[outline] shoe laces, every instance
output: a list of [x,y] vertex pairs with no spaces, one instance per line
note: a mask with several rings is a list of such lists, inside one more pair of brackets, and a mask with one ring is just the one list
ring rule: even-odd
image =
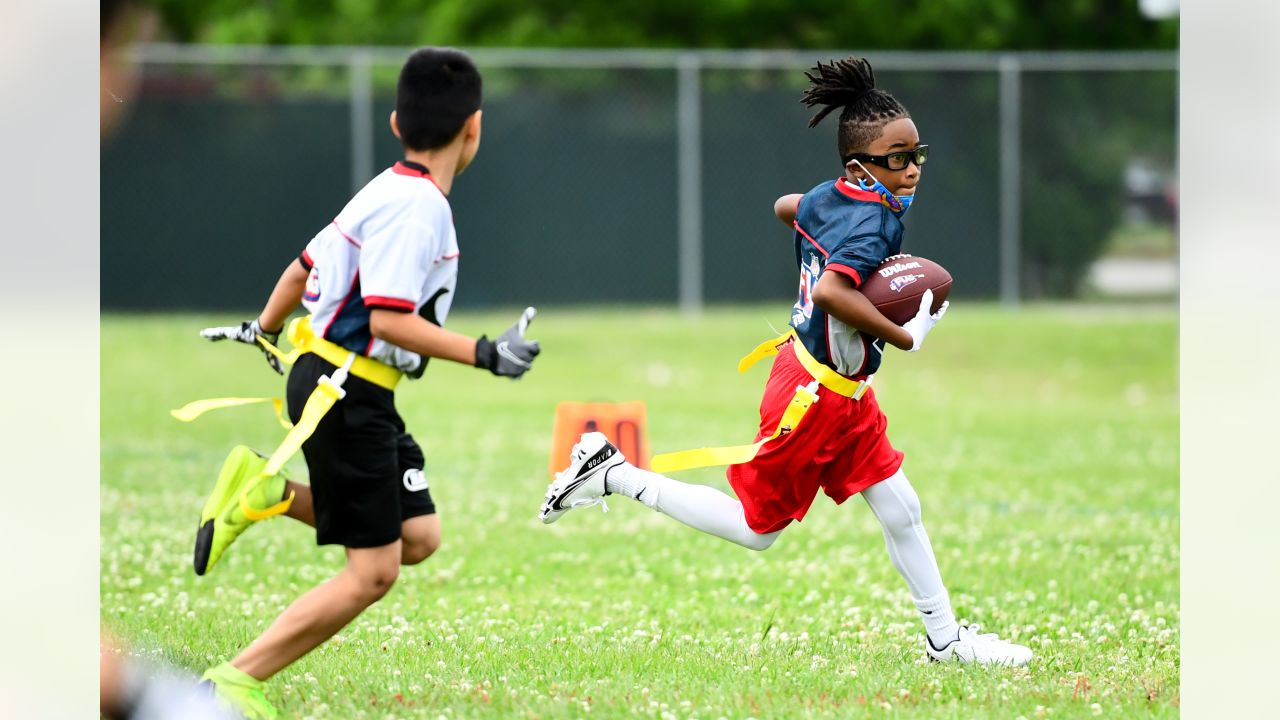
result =
[[972,638],[981,642],[991,644],[997,644],[1006,642],[999,638],[995,632],[980,633],[981,625],[976,623],[966,627]]
[[597,497],[595,498],[585,498],[573,501],[570,505],[570,509],[575,509],[588,507],[596,505],[600,505],[604,513],[610,512],[607,503],[603,497]]

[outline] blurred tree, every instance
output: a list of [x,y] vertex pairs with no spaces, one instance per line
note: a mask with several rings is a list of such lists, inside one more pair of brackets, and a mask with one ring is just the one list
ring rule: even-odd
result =
[[176,40],[187,42],[299,44],[447,44],[471,46],[925,49],[1174,49],[1178,41],[1178,19],[1150,21],[1140,14],[1137,0],[1075,0],[1068,2],[1005,0],[809,0],[800,8],[790,0],[613,0],[607,3],[576,0],[433,0],[153,0]]
[[1135,157],[1171,162],[1176,143],[1177,76],[1174,72],[1094,73],[1038,72],[1023,75],[1022,168],[1022,277],[1024,294],[1029,297],[1069,297],[1079,291],[1079,284],[1119,223],[1126,200],[1125,167]]

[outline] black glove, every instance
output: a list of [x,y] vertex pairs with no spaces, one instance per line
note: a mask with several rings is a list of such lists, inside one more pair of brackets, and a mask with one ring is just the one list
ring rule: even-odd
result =
[[279,358],[268,351],[256,339],[260,337],[277,346],[280,331],[268,332],[261,327],[258,319],[249,322],[244,322],[239,326],[210,327],[201,331],[201,336],[211,341],[218,341],[228,339],[252,345],[263,352],[269,365],[279,374],[283,375],[284,371]]
[[530,369],[533,360],[540,352],[539,343],[535,340],[525,340],[525,333],[529,324],[536,315],[536,308],[527,307],[518,322],[507,330],[494,342],[483,336],[477,341],[475,367],[487,369],[496,375],[517,379]]

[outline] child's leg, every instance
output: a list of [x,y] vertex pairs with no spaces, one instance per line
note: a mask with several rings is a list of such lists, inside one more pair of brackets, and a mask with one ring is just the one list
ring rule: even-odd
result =
[[[441,543],[441,527],[438,515],[434,513],[408,518],[402,524],[401,541],[401,565],[417,565],[433,554]],[[314,528],[316,524],[313,499],[310,486],[288,480],[285,493],[286,498],[291,490],[294,494],[294,499],[286,515]]]
[[401,565],[415,565],[422,562],[432,555],[439,547],[441,540],[441,526],[438,513],[427,514],[409,518],[402,522],[402,540]]
[[231,662],[233,666],[260,681],[266,680],[334,635],[364,610],[385,595],[398,578],[402,543],[398,540],[388,545],[374,548],[347,549],[347,566],[336,576],[301,596],[283,612],[269,628]]
[[669,516],[690,527],[757,551],[763,551],[772,545],[781,531],[765,534],[756,533],[747,524],[741,503],[727,494],[708,486],[684,483],[634,466],[625,462],[609,470],[605,480],[606,491],[633,498],[651,508]]
[[934,646],[940,647],[956,638],[959,630],[951,608],[947,591],[943,583],[929,539],[922,522],[919,498],[903,472],[900,470],[892,476],[863,490],[862,495],[882,526],[886,548],[894,565],[907,583]]
[[285,515],[300,521],[309,526],[315,528],[316,522],[311,487],[291,480],[286,482],[284,497],[288,497],[291,491],[295,496]]

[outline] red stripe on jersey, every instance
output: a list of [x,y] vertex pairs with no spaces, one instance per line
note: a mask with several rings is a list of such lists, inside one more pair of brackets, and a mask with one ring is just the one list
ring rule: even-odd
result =
[[363,301],[366,307],[375,308],[382,308],[398,310],[403,310],[412,312],[415,308],[417,304],[412,301],[400,298],[381,296],[365,296]]
[[829,253],[811,236],[799,225],[798,221],[793,223],[795,229],[799,232],[825,256],[823,257],[830,257]]
[[840,178],[835,183],[836,189],[842,194],[852,199],[862,201],[877,203],[881,202],[880,196],[874,192],[864,190],[855,186],[846,178]]
[[331,222],[331,223],[346,240],[352,245],[358,249],[362,247],[362,244],[345,233],[338,224],[336,219]]
[[460,257],[460,252],[451,254],[445,255],[439,258],[433,262],[433,265],[448,260],[454,259]]
[[824,271],[829,270],[845,275],[853,279],[855,288],[862,284],[862,280],[859,273],[854,269],[846,265],[835,263],[829,263],[824,267]]
[[314,261],[305,248],[300,255],[300,259],[305,269],[309,271],[314,267]]

